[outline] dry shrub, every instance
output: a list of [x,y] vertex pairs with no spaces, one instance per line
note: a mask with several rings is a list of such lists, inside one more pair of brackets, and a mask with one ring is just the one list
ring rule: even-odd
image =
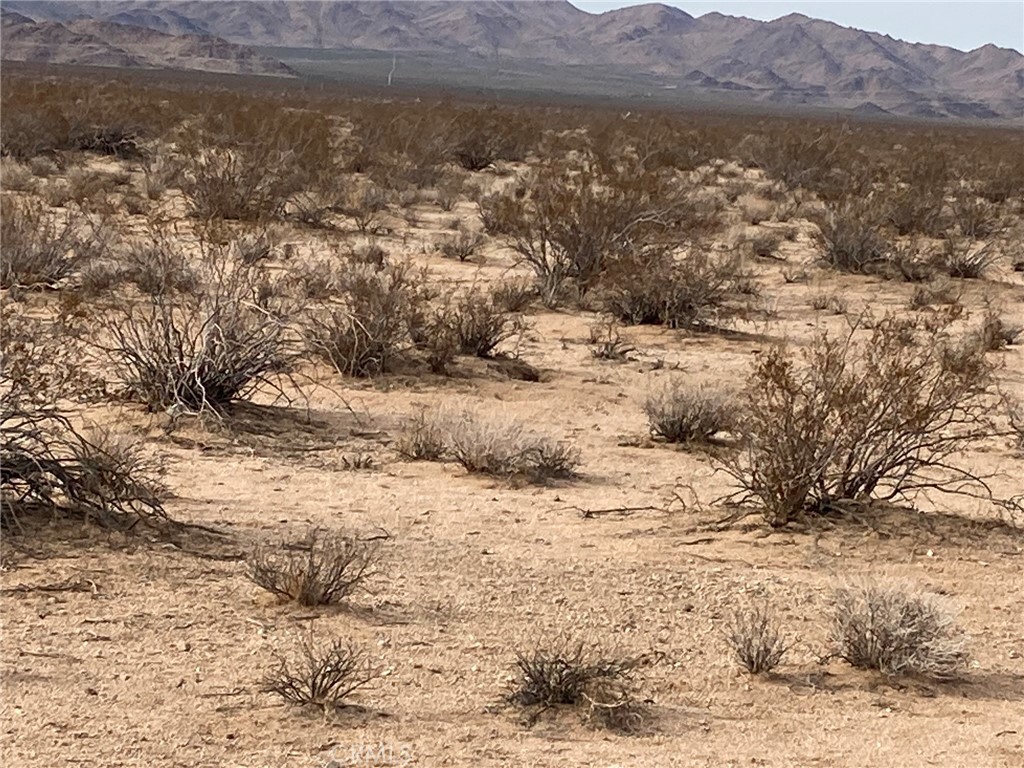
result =
[[957,627],[953,616],[932,597],[891,584],[866,583],[858,586],[846,586],[836,590],[833,603],[831,637],[835,647],[835,654],[856,668],[875,670],[891,676],[913,674],[940,679],[954,678],[965,667],[968,658],[964,633]]
[[98,430],[91,434],[80,430],[53,403],[85,394],[94,386],[81,375],[81,349],[73,328],[26,318],[9,302],[4,302],[2,335],[4,358],[0,375],[0,524],[20,530],[23,517],[40,512],[57,512],[122,529],[133,528],[141,522],[167,521],[160,498],[162,490],[155,465],[144,457],[138,445]]
[[35,186],[34,175],[30,167],[23,164],[12,158],[5,157],[0,160],[0,188],[5,191],[31,191]]
[[421,409],[416,415],[408,419],[396,443],[396,449],[403,458],[414,461],[443,461],[447,455],[448,437],[450,430],[450,417],[448,413],[437,409],[432,410]]
[[880,234],[881,220],[878,210],[869,203],[857,202],[845,202],[838,205],[829,206],[816,222],[819,228],[823,260],[830,266],[842,272],[857,273],[870,273],[887,262],[891,244]]
[[167,409],[185,413],[221,412],[232,402],[246,399],[264,386],[284,397],[280,377],[289,377],[303,350],[287,319],[291,307],[269,291],[265,274],[256,267],[236,262],[225,249],[210,249],[197,261],[198,287],[190,293],[156,292],[137,303],[116,307],[99,323],[102,332],[95,344],[125,388],[126,398],[146,405],[152,411]]
[[342,211],[353,220],[359,232],[365,235],[373,235],[379,233],[383,225],[383,215],[387,209],[387,198],[382,189],[373,184],[363,184],[349,190],[347,199]]
[[709,328],[726,319],[746,314],[750,308],[750,290],[757,290],[743,270],[742,260],[735,256],[720,257],[701,250],[696,250],[674,256],[668,252],[659,250],[617,263],[602,280],[600,291],[602,308],[613,317],[626,324],[658,324],[673,328]]
[[493,284],[490,289],[490,295],[495,306],[507,312],[523,312],[537,297],[536,289],[532,282],[527,279],[509,279]]
[[343,601],[375,574],[375,567],[379,560],[379,549],[376,544],[362,541],[352,535],[331,533],[325,534],[313,529],[301,544],[280,543],[258,546],[248,558],[248,578],[257,585],[280,598],[292,600],[304,606],[332,605]]
[[500,477],[519,477],[535,482],[574,477],[580,460],[579,452],[569,443],[529,433],[523,425],[511,418],[478,411],[465,412],[449,421],[445,454],[469,472]]
[[570,286],[584,295],[604,272],[610,262],[641,252],[658,240],[667,238],[671,229],[689,230],[691,235],[707,229],[713,216],[703,211],[676,178],[664,172],[647,172],[625,162],[600,168],[600,158],[591,158],[588,162],[572,165],[553,163],[532,171],[517,188],[479,199],[480,212],[487,232],[502,236],[535,273],[542,300],[551,307],[558,303]]
[[459,353],[485,358],[493,355],[496,348],[504,342],[520,337],[526,327],[521,317],[511,314],[502,308],[493,294],[474,288],[458,297],[450,299],[438,312],[434,324],[444,326],[441,330],[435,329],[434,333],[443,333],[448,329]]
[[216,218],[252,221],[282,216],[286,202],[299,188],[300,182],[292,165],[292,159],[289,153],[264,144],[225,148],[203,146],[190,156],[180,179],[180,186],[188,201],[190,215],[203,220]]
[[566,707],[579,711],[586,722],[602,727],[629,732],[637,730],[643,723],[644,707],[638,697],[638,670],[652,662],[645,656],[626,657],[608,656],[598,648],[581,642],[573,643],[566,639],[560,640],[528,652],[517,651],[516,676],[510,684],[508,699],[513,705],[533,711],[531,723],[548,710]]
[[344,708],[353,693],[366,687],[383,675],[366,653],[350,643],[335,639],[328,644],[317,644],[311,632],[310,636],[299,643],[297,658],[290,660],[282,655],[278,657],[276,669],[266,675],[261,684],[261,691],[275,694],[291,705],[320,707],[326,712]]
[[736,404],[728,394],[704,385],[696,386],[690,385],[679,379],[671,379],[649,395],[642,406],[652,435],[671,443],[691,444],[712,442],[718,433],[731,431],[735,425]]
[[737,609],[734,613],[726,629],[725,638],[737,660],[750,674],[760,674],[771,672],[782,660],[790,645],[778,626],[775,615],[767,605],[756,604]]
[[438,245],[438,249],[445,258],[457,259],[461,262],[465,262],[474,258],[480,246],[484,243],[485,239],[479,232],[462,231],[457,234],[447,238]]
[[202,277],[174,235],[165,231],[152,228],[143,239],[132,241],[127,245],[120,267],[120,279],[135,285],[140,292],[149,296],[157,296],[165,294],[190,294],[200,290]]
[[974,246],[966,239],[954,237],[950,237],[945,240],[942,252],[938,255],[938,263],[941,269],[950,277],[966,279],[984,279],[985,275],[999,263],[1000,253],[991,243]]
[[952,219],[960,234],[970,240],[983,240],[996,234],[1002,227],[1002,218],[999,206],[983,198],[963,190],[951,203]]
[[985,389],[990,382],[994,367],[985,359],[985,350],[972,340],[957,342],[949,335],[950,315],[914,322],[887,317],[875,323],[868,340],[856,341],[857,323],[841,338],[824,333],[798,353],[779,346],[760,353],[746,391],[744,413],[737,426],[744,446],[738,454],[723,459],[724,468],[741,488],[732,498],[755,507],[771,525],[780,526],[808,515],[829,515],[872,500],[912,502],[917,492],[927,490],[953,493],[986,492],[984,481],[956,465],[956,455],[993,432]]
[[379,268],[349,260],[331,273],[328,282],[336,296],[327,306],[311,313],[306,323],[306,335],[312,350],[345,376],[368,377],[386,372],[390,362],[412,346],[410,325],[422,301],[422,287],[426,282],[423,272],[414,270],[409,262],[399,262]]
[[0,237],[3,253],[0,263],[0,288],[57,288],[86,263],[104,251],[108,243],[107,234],[97,227],[83,214],[69,211],[63,216],[48,213],[38,205],[19,201],[3,196],[0,200]]
[[944,189],[925,189],[908,185],[898,185],[885,191],[882,205],[885,210],[884,220],[901,236],[914,235],[923,235],[936,238],[942,236],[948,225],[948,220],[944,213]]

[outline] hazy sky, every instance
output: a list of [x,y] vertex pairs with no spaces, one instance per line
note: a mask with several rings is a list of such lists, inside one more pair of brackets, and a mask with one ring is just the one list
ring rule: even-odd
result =
[[[673,5],[696,17],[714,11],[726,14],[764,20],[771,20],[795,12],[860,29],[878,32],[912,42],[934,43],[969,50],[988,43],[1024,52],[1024,0],[902,0],[895,2],[884,0],[858,0],[851,2],[824,2],[820,0],[661,0],[667,5]],[[623,0],[570,0],[578,7],[590,13],[597,13],[616,8],[640,4]]]

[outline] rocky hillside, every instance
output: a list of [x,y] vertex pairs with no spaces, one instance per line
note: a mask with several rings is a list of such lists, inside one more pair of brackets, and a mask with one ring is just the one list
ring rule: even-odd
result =
[[326,0],[241,2],[237,1],[160,0],[48,1],[10,0],[3,5],[35,20],[65,23],[76,33],[82,18],[142,28],[170,35],[211,35],[240,45],[430,53],[466,63],[494,62],[498,66],[513,66],[515,62],[547,65],[554,77],[559,66],[578,65],[607,68],[610,77],[657,76],[661,88],[706,94],[726,94],[759,102],[851,108],[874,114],[1021,119],[1024,114],[1024,55],[989,45],[967,53],[943,46],[915,44],[794,14],[768,23],[714,13],[697,18],[675,8],[652,3],[591,15],[562,0],[518,0],[347,2]]
[[5,7],[0,18],[0,31],[2,35],[2,59],[13,61],[137,68],[185,69],[237,74],[241,73],[284,76],[295,75],[287,66],[273,59],[259,54],[250,47],[229,42],[219,37],[203,34],[172,35],[133,25],[87,19],[56,21],[35,21]]

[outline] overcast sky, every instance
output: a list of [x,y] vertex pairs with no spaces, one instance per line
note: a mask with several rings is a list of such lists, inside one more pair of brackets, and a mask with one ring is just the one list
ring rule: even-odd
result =
[[[905,41],[941,44],[967,51],[988,43],[1024,52],[1024,0],[901,0],[893,3],[888,0],[858,0],[850,2],[824,2],[820,0],[663,0],[664,4],[678,7],[696,17],[713,11],[763,20],[771,20],[795,12],[856,28],[883,33]],[[623,0],[570,0],[578,7],[591,13],[599,13],[611,9],[640,4]]]

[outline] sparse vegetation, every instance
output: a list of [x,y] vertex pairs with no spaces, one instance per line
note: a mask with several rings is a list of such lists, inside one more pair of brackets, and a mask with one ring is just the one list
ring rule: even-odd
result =
[[725,638],[737,661],[751,674],[762,674],[770,672],[778,666],[789,648],[788,642],[780,630],[774,614],[765,604],[753,604],[736,610],[727,626]]
[[711,442],[719,434],[733,429],[736,405],[726,392],[712,390],[708,385],[691,385],[675,377],[648,395],[643,405],[651,435],[671,443],[691,444]]

